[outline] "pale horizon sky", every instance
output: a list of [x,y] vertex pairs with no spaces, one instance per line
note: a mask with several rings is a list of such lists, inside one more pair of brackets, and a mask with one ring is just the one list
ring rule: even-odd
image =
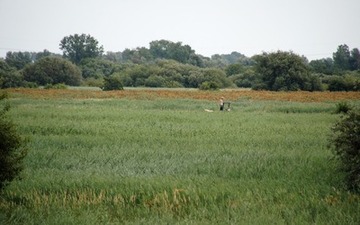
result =
[[39,52],[45,49],[55,53],[63,54],[59,47],[60,42],[63,37],[75,34],[89,34],[99,41],[106,51],[116,52],[139,47],[144,47],[148,48],[151,41],[164,39],[189,45],[198,54],[209,57],[215,54],[229,54],[235,50],[249,57],[264,52],[271,52],[279,50],[292,51],[297,54],[306,56],[310,60],[331,57],[339,45],[347,44],[350,49],[360,48],[360,0],[180,0],[46,0],[0,0],[0,57],[5,57],[7,51],[22,51]]

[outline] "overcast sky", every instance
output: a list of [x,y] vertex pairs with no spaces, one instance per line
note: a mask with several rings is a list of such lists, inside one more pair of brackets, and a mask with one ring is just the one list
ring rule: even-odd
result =
[[122,51],[127,48],[148,47],[151,41],[163,39],[190,45],[197,53],[206,56],[210,56],[214,54],[228,54],[234,51],[242,53],[249,57],[258,54],[280,50],[287,51],[291,50],[300,55],[305,55],[309,60],[330,57],[340,44],[347,44],[350,49],[360,48],[360,0],[0,0],[0,57],[5,57],[7,51],[41,51],[45,49],[57,53],[62,53],[58,46],[63,37],[75,34],[89,34],[99,41],[106,51]]

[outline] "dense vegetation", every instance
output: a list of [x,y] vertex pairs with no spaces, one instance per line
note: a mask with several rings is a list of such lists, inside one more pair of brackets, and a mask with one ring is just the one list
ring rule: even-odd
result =
[[330,140],[331,146],[334,150],[335,153],[341,164],[341,168],[345,173],[346,178],[346,182],[348,189],[356,192],[360,192],[360,126],[360,113],[359,109],[353,109],[345,104],[341,104],[342,111],[346,115],[332,128],[333,132]]
[[[237,98],[234,91],[219,91],[207,92],[196,90],[126,90],[122,92],[110,92],[79,90],[48,90],[10,89],[13,119],[19,126],[18,132],[29,137],[31,150],[26,158],[23,179],[14,181],[0,195],[0,224],[228,224],[342,224],[357,225],[360,221],[360,195],[346,191],[341,183],[342,175],[336,168],[338,164],[331,159],[333,153],[327,149],[330,128],[338,118],[332,96],[347,98],[358,93],[263,92],[236,90]],[[218,112],[216,103],[217,95],[233,101],[231,112]],[[253,100],[261,95],[265,100],[272,94],[293,101]],[[358,98],[353,98],[352,105],[359,105]],[[212,113],[205,112],[204,108],[216,110]],[[318,102],[297,102],[293,99]],[[330,98],[319,102],[324,97]]]
[[[231,87],[242,87],[280,91],[295,90],[318,91],[324,90],[337,91],[360,91],[360,54],[357,48],[350,50],[347,45],[340,45],[331,58],[308,61],[307,59],[292,52],[285,52],[281,51],[256,55],[250,58],[240,53],[236,52],[221,55],[217,54],[210,57],[205,57],[196,53],[189,45],[184,45],[180,42],[173,42],[166,40],[158,40],[150,42],[149,48],[141,47],[134,49],[126,49],[121,52],[104,52],[103,48],[93,36],[82,34],[75,34],[63,38],[60,43],[60,48],[63,52],[62,56],[56,55],[46,50],[38,53],[22,52],[8,52],[4,61],[0,60],[0,88],[31,86],[61,83],[69,85],[79,85],[103,87],[105,78],[114,75],[119,78],[125,87],[186,87],[206,89],[213,89]],[[68,69],[60,70],[66,64]],[[77,69],[82,72],[79,77]],[[34,76],[34,66],[36,70],[36,76]],[[53,77],[49,77],[49,71]]]
[[7,114],[11,106],[4,99],[8,96],[5,94],[0,92],[0,156],[0,191],[13,180],[18,177],[23,169],[23,160],[27,153],[26,145],[26,141],[19,134],[16,128],[16,126],[12,121]]

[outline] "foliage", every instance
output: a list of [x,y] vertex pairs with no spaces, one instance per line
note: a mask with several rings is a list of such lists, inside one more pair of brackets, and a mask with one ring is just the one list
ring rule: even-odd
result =
[[150,42],[150,46],[149,51],[153,58],[164,59],[170,59],[175,60],[181,63],[185,63],[192,64],[197,66],[201,66],[202,63],[200,58],[196,58],[195,55],[195,51],[188,45],[184,45],[183,46],[181,42],[173,42],[166,40],[157,40],[159,41],[154,41]]
[[55,84],[48,84],[44,86],[44,89],[68,89],[67,85],[66,85],[63,83],[59,83]]
[[18,72],[15,68],[11,67],[6,63],[2,60],[0,60],[0,88],[2,89],[6,88],[19,87],[24,85],[23,77],[20,72]]
[[107,51],[103,56],[104,59],[107,60],[111,61],[115,63],[119,63],[123,61],[122,52],[117,52]]
[[94,58],[102,56],[104,49],[103,51],[103,46],[99,46],[99,42],[93,37],[89,35],[84,34],[78,35],[80,34],[76,34],[68,36],[67,36],[62,39],[60,43],[60,49],[63,50],[63,56],[71,61],[76,64],[79,64],[83,59],[90,58]]
[[254,85],[258,82],[256,82],[258,78],[255,73],[254,70],[250,69],[247,69],[239,74],[233,75],[229,77],[232,82],[238,87],[249,88],[254,87]]
[[346,101],[342,101],[336,104],[336,108],[335,113],[339,114],[340,113],[348,113],[353,107]]
[[229,54],[218,54],[212,55],[210,60],[206,60],[205,63],[207,66],[208,67],[212,67],[225,68],[230,65],[234,64],[238,64],[244,66],[244,67],[251,66],[255,63],[254,62],[251,58],[249,58],[242,54],[234,51],[235,52],[233,52]]
[[219,83],[212,81],[205,81],[202,83],[201,84],[199,88],[201,90],[218,90],[220,87]]
[[228,65],[225,69],[225,72],[227,76],[229,76],[239,74],[243,72],[244,70],[243,66],[240,64],[232,64]]
[[131,86],[136,87],[140,86],[157,87],[184,87],[199,88],[202,82],[207,81],[213,81],[218,83],[222,87],[229,87],[232,83],[226,76],[223,70],[214,68],[200,68],[192,65],[180,63],[174,60],[159,60],[154,64],[149,65],[139,64],[129,64],[119,70],[119,75],[125,87],[126,86]]
[[141,48],[137,48],[133,50],[127,49],[125,49],[122,53],[122,58],[124,62],[129,61],[133,63],[138,64],[145,63],[150,61],[153,59],[153,55],[151,53],[149,49],[142,47]]
[[346,44],[338,46],[337,50],[333,55],[335,69],[338,71],[345,71],[350,69],[350,54],[349,47]]
[[33,54],[29,52],[13,52],[9,51],[6,55],[5,62],[10,66],[15,68],[19,70],[24,68],[27,64],[30,64],[33,60]]
[[10,107],[7,102],[3,103],[4,99],[8,96],[2,92],[0,95],[0,103],[2,103],[2,109],[0,109],[0,190],[4,188],[7,185],[13,180],[18,177],[23,169],[23,160],[27,153],[26,142],[19,134],[14,123],[7,117],[6,112],[9,111]]
[[86,79],[87,78],[91,77],[97,79],[105,77],[103,76],[108,76],[114,73],[116,69],[116,64],[108,60],[103,59],[99,58],[86,58],[81,61],[79,65],[82,71],[82,77]]
[[115,74],[108,77],[104,77],[104,81],[103,85],[102,90],[106,91],[117,90],[123,90],[123,85],[121,80],[118,74]]
[[164,87],[165,83],[165,78],[161,76],[156,75],[152,75],[148,77],[145,81],[144,85],[147,87]]
[[358,48],[354,48],[351,52],[351,56],[349,62],[351,71],[352,70],[360,70],[360,52]]
[[357,109],[350,110],[339,122],[338,121],[332,129],[332,135],[329,140],[330,142],[330,146],[332,147],[337,158],[341,164],[340,166],[342,171],[344,171],[346,178],[346,184],[349,189],[355,191],[360,191],[360,111]]
[[359,91],[360,89],[360,75],[346,74],[345,75],[339,76],[333,75],[335,76],[328,76],[323,78],[323,83],[327,84],[328,86],[328,90],[331,91]]
[[339,73],[350,70],[356,70],[360,69],[360,54],[359,49],[355,48],[354,49],[350,51],[349,47],[345,44],[338,46],[337,51],[333,53],[334,64],[335,70]]
[[[256,90],[287,91],[321,91],[325,90],[336,91],[360,91],[360,80],[353,75],[347,76],[360,70],[360,52],[358,48],[349,49],[347,45],[340,45],[332,58],[328,58],[313,60],[309,63],[307,59],[291,52],[280,51],[272,53],[265,53],[249,58],[242,54],[234,51],[229,54],[215,54],[210,57],[206,57],[196,53],[191,47],[180,42],[174,42],[167,40],[155,40],[149,43],[149,48],[139,47],[132,49],[126,49],[122,52],[107,52],[103,55],[104,49],[95,38],[89,35],[81,34],[75,34],[63,38],[60,43],[60,48],[63,52],[63,56],[79,66],[86,85],[101,86],[104,77],[118,72],[124,86],[137,87],[141,86],[158,87],[174,87],[199,88],[204,81],[219,83],[220,88],[229,87],[244,87]],[[22,86],[26,87],[35,82],[42,85],[54,82],[52,78],[42,76],[24,80],[22,70],[29,71],[27,68],[42,58],[57,55],[47,50],[41,52],[7,52],[6,63],[16,70],[1,74],[0,81],[3,88]],[[217,72],[214,70],[219,70],[226,75],[225,78]],[[76,81],[74,85],[78,85],[82,82]],[[41,71],[36,71],[41,75]],[[214,76],[215,72],[219,74]]]
[[264,53],[260,55],[255,56],[254,59],[256,62],[255,71],[260,75],[261,79],[260,81],[265,88],[265,89],[273,91],[294,91],[299,90],[314,91],[318,89],[312,89],[317,86],[311,84],[312,79],[311,79],[308,67],[305,63],[303,58],[291,52],[278,51],[273,53]]
[[309,78],[307,85],[309,86],[307,86],[309,91],[324,91],[324,89],[323,85],[321,81],[321,78],[316,74],[311,74],[310,73]]
[[330,75],[334,73],[334,63],[332,58],[326,58],[322,59],[312,60],[309,64],[311,71],[315,73],[325,74]]
[[80,85],[81,79],[81,73],[80,69],[69,61],[63,58],[48,56],[50,57],[45,57],[26,67],[23,72],[25,80],[31,82],[35,82],[40,85],[54,84],[63,83],[67,85],[77,86]]
[[41,52],[36,53],[36,60],[38,60],[45,57],[51,56],[55,56],[57,54],[52,53],[49,51],[45,49]]

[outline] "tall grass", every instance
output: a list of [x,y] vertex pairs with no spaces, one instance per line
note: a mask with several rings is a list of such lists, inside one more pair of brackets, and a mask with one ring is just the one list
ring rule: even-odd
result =
[[[335,168],[335,162],[330,160],[332,154],[326,149],[328,134],[338,115],[332,114],[336,106],[332,103],[295,103],[270,101],[266,102],[246,100],[234,101],[232,112],[219,112],[215,102],[182,99],[174,100],[158,99],[149,101],[120,99],[86,100],[52,99],[39,100],[18,98],[12,100],[12,115],[22,134],[31,138],[30,152],[27,158],[23,179],[12,183],[0,196],[0,223],[9,224],[220,224],[360,224],[360,196],[343,191],[339,172]],[[216,110],[212,113],[205,112],[204,108]]]

